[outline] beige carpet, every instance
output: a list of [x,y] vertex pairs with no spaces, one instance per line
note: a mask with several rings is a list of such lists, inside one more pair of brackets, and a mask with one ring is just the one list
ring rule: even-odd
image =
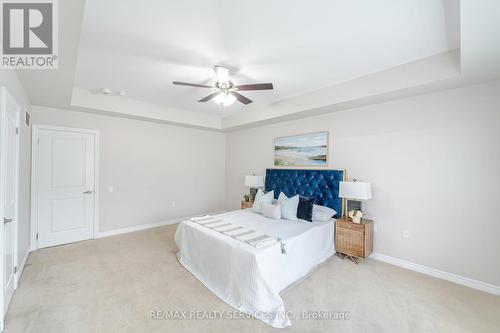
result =
[[346,320],[311,320],[297,319],[292,321],[293,326],[284,330],[274,329],[255,319],[230,319],[216,320],[174,319],[156,320],[150,319],[150,311],[234,311],[217,298],[177,262],[175,255],[176,247],[173,236],[177,226],[173,225],[134,233],[39,250],[30,255],[20,283],[7,314],[5,332],[255,332],[496,332],[500,332],[500,297],[495,296],[372,260],[367,260],[358,265],[335,257],[323,265],[304,281],[283,295],[286,309],[300,317],[303,311],[330,311],[349,312],[351,318]]

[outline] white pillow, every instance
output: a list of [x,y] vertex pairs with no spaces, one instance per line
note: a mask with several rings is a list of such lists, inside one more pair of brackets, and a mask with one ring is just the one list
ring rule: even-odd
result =
[[270,192],[264,194],[262,190],[259,189],[255,197],[254,202],[252,209],[255,212],[261,214],[263,213],[263,206],[262,208],[263,203],[267,203],[271,204],[273,202],[274,196],[274,191],[270,191]]
[[284,219],[295,221],[297,221],[298,220],[297,215],[297,211],[299,203],[299,195],[289,198],[282,192],[281,192],[278,197],[278,201],[282,208],[281,216]]
[[331,217],[335,216],[337,213],[336,211],[328,207],[324,206],[317,205],[313,205],[313,209],[312,218],[313,221],[321,222],[325,222],[329,221]]
[[262,208],[263,206],[263,215],[266,217],[273,219],[280,220],[281,218],[281,206],[279,205],[274,205],[271,203],[263,203]]

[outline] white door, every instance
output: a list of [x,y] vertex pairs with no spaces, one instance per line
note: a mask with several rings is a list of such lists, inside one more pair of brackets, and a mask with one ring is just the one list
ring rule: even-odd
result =
[[37,210],[38,244],[39,248],[79,241],[93,238],[95,203],[95,166],[96,134],[73,129],[47,129],[39,128],[38,132],[37,195]]
[[2,88],[2,111],[1,120],[2,145],[1,149],[2,155],[2,170],[1,174],[3,179],[2,183],[3,193],[2,197],[3,217],[3,254],[2,258],[3,262],[3,298],[4,313],[5,315],[13,295],[15,284],[15,268],[16,231],[15,227],[17,215],[16,212],[17,186],[17,116],[19,108],[16,102],[7,92],[5,88]]

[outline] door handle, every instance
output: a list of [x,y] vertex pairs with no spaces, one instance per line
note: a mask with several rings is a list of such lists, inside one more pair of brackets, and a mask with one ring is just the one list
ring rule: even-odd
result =
[[88,190],[82,193],[85,194],[90,194],[94,192],[92,190]]
[[10,223],[14,220],[11,218],[5,218],[4,216],[4,224]]

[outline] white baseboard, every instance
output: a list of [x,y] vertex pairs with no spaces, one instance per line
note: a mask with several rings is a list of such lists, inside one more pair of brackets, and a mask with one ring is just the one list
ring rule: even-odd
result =
[[128,227],[106,231],[100,232],[98,233],[96,238],[102,238],[116,235],[139,231],[157,227],[173,224],[177,224],[186,219],[184,216],[183,218],[179,218],[165,221],[157,222],[154,223],[144,224]]
[[479,290],[496,295],[500,296],[500,286],[498,286],[461,276],[418,264],[397,258],[374,252],[370,256],[370,258],[414,271],[418,272],[455,283]]
[[[188,220],[191,216],[187,217],[182,217],[164,221],[134,226],[117,229],[110,230],[108,231],[98,232],[96,238],[102,238],[122,234],[126,233],[139,231],[148,229],[167,225],[180,223],[181,221]],[[217,211],[213,212],[209,212],[208,214],[213,215],[225,213],[227,211]],[[192,216],[202,215],[204,214],[196,214]]]
[[29,247],[26,249],[26,253],[21,263],[18,268],[18,270],[16,274],[16,286],[17,286],[21,277],[25,266],[28,258],[31,251],[31,247]]

